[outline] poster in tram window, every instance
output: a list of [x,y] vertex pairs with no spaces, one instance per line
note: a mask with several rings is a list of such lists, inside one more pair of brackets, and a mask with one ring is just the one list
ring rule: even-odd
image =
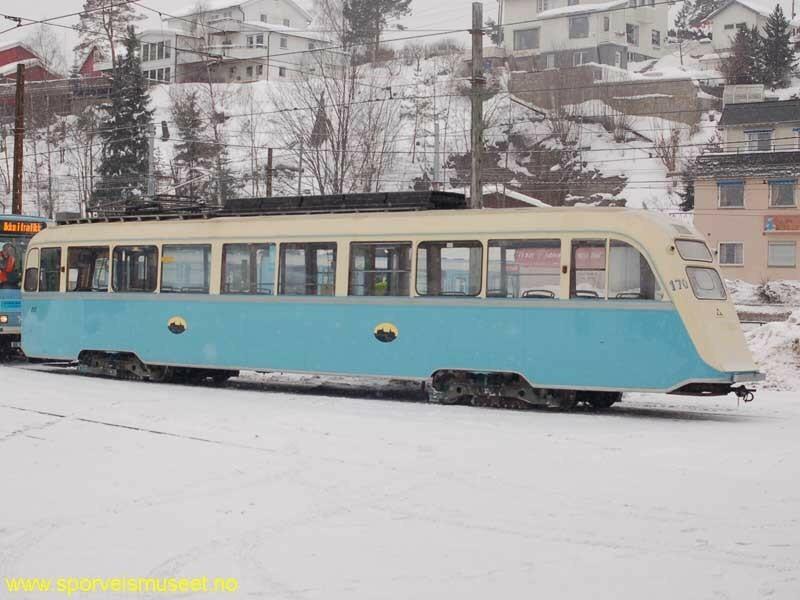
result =
[[606,250],[605,246],[583,246],[575,249],[575,263],[574,268],[581,270],[604,270],[606,265]]
[[558,269],[560,266],[560,247],[551,248],[543,247],[531,247],[527,248],[519,248],[514,251],[514,262],[518,265],[533,268],[547,268]]

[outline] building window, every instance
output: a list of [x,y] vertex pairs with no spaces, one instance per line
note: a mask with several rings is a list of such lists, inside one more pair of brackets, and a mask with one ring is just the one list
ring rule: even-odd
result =
[[795,193],[797,186],[797,180],[792,179],[790,180],[775,180],[769,182],[770,194],[770,207],[796,207]]
[[164,45],[164,57],[167,59],[171,58],[171,47],[169,43],[170,42],[165,42]]
[[572,39],[589,37],[589,20],[587,15],[583,15],[581,16],[571,17],[569,20],[569,38]]
[[653,48],[660,48],[661,44],[661,35],[659,30],[651,30],[651,44]]
[[621,58],[622,60],[622,56],[620,51],[616,51],[614,57],[614,66],[617,67],[621,67],[622,63]]
[[488,283],[487,297],[511,298],[551,299],[559,296],[561,274],[561,241],[557,239],[543,240],[493,240],[489,242]]
[[170,82],[171,80],[171,68],[168,67],[164,69],[164,81],[166,82]]
[[258,34],[255,40],[256,46],[261,47],[265,46],[264,45],[264,35],[262,34]]
[[719,261],[720,265],[733,266],[741,266],[744,264],[743,257],[743,242],[721,242],[719,245]]
[[733,30],[734,26],[733,24],[725,24],[724,26],[724,30]]
[[163,250],[161,282],[161,293],[182,293],[209,294],[209,289],[211,262],[211,245],[164,245]]
[[157,70],[157,77],[156,77],[158,81],[163,81],[164,79],[164,70],[163,68]]
[[744,181],[720,181],[718,184],[719,208],[744,208],[744,190],[745,186]]
[[286,73],[287,73],[286,67],[279,67],[278,71],[279,77],[286,77]]
[[772,151],[772,130],[753,130],[749,131],[745,131],[746,146],[746,150],[750,152],[765,151]]
[[477,241],[453,241],[451,242],[423,242],[419,244],[417,258],[417,280],[416,285],[418,294],[424,296],[478,296],[481,289],[482,265],[482,244]]
[[540,27],[530,29],[514,31],[514,50],[526,50],[539,48],[540,36]]
[[555,67],[556,60],[556,55],[551,53],[552,54],[547,54],[545,57],[545,65],[546,69],[554,69]]
[[233,76],[236,74],[236,67],[230,67],[229,72],[230,75]]
[[115,292],[154,292],[157,286],[158,264],[158,250],[156,246],[127,246],[115,248],[113,254],[113,268],[112,287]]
[[280,295],[308,296],[335,296],[336,255],[336,243],[291,243],[280,245]]
[[254,71],[253,70],[253,66],[247,66],[246,69],[246,74],[248,78],[252,78],[253,76]]
[[573,66],[579,66],[589,62],[589,53],[585,51],[577,51],[573,53]]
[[157,45],[157,58],[160,60],[164,58],[164,42],[158,42]]
[[549,8],[549,0],[537,0],[537,12],[541,13],[542,12],[547,11]]
[[149,60],[149,44],[145,43],[144,42],[141,46],[141,61],[144,62],[148,62]]
[[629,45],[638,46],[639,44],[639,26],[637,25],[628,23],[626,26],[626,40]]
[[260,65],[257,66],[257,75],[263,75],[264,70],[264,66],[260,64]]
[[291,27],[291,24],[290,19],[283,19],[283,25],[286,27]]
[[603,31],[606,32],[610,31],[610,17],[608,16],[604,16],[603,19]]
[[284,37],[281,37],[280,40],[280,48],[284,49],[288,48],[288,38]]
[[579,4],[579,0],[567,0],[568,7],[569,6],[577,5]]
[[260,21],[264,23],[267,23],[268,21],[268,15],[263,13],[261,13],[260,16]]
[[252,48],[254,45],[254,36],[247,36],[246,39],[246,45],[248,48]]
[[790,241],[782,241],[778,242],[768,242],[768,267],[788,267],[792,268],[796,267],[796,242]]
[[410,296],[410,282],[412,247],[412,243],[352,243],[349,286],[349,296]]

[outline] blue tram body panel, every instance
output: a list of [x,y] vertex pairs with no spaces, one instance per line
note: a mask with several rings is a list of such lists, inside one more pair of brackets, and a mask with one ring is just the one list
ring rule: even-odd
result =
[[[475,299],[457,301],[408,299],[365,301],[342,298],[280,298],[265,300],[228,296],[154,296],[80,294],[58,295],[42,294],[26,298],[23,343],[27,355],[76,359],[82,350],[135,352],[144,363],[237,369],[300,371],[424,379],[439,369],[518,372],[538,387],[588,388],[671,391],[689,381],[731,382],[731,375],[712,368],[700,358],[677,310],[670,304],[632,301],[597,303],[593,301],[515,302]],[[375,328],[386,322],[397,332],[393,342],[378,341]],[[173,321],[180,321],[180,328],[169,328]]]

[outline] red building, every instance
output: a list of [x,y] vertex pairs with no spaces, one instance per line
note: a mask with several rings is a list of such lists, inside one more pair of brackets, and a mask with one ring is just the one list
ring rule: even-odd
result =
[[50,71],[44,66],[44,62],[32,49],[20,42],[14,42],[0,47],[0,82],[13,82],[16,78],[17,64],[25,64],[25,81],[46,81],[56,79],[60,79],[62,75]]

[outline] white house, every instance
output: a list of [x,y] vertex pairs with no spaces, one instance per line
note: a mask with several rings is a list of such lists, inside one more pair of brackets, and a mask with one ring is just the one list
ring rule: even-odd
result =
[[704,23],[709,29],[711,33],[713,48],[718,52],[722,52],[731,48],[734,39],[738,30],[751,28],[756,25],[760,31],[764,28],[771,10],[765,6],[749,0],[731,0],[706,16]]
[[151,81],[160,82],[185,82],[211,80],[215,82],[245,82],[289,78],[315,70],[317,59],[323,60],[318,49],[332,45],[322,35],[306,31],[312,19],[311,15],[293,0],[212,0],[196,4],[194,8],[172,13],[165,18],[163,27],[146,30],[140,33],[142,69]]
[[666,35],[668,27],[668,4],[654,0],[615,0],[599,2],[588,0],[500,0],[499,15],[504,34],[504,44],[507,54],[513,58],[514,68],[518,70],[534,70],[575,66],[590,62],[626,68],[629,62],[661,57],[666,53]]

